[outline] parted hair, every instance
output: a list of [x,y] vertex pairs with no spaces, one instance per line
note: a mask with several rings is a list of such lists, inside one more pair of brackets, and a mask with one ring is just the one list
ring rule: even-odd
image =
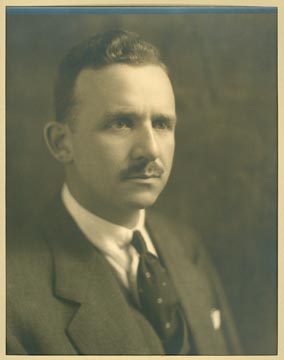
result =
[[74,94],[74,90],[76,79],[81,70],[88,68],[99,69],[110,64],[121,63],[129,64],[135,66],[153,64],[161,66],[167,72],[166,66],[161,60],[159,50],[152,44],[140,38],[139,34],[123,30],[111,30],[94,36],[72,48],[63,59],[59,67],[54,90],[55,116],[57,122],[67,122],[75,120],[74,110],[76,103],[76,99]]

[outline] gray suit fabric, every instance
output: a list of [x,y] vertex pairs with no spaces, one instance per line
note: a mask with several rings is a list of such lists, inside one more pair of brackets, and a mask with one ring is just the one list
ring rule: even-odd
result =
[[[160,340],[149,323],[127,297],[116,276],[115,272],[103,256],[83,235],[67,212],[58,197],[44,213],[43,220],[16,239],[9,239],[7,250],[7,354],[70,355],[156,355],[164,353]],[[147,228],[158,250],[159,255],[170,273],[183,308],[198,355],[215,355],[240,354],[240,346],[224,293],[212,264],[201,244],[192,232],[175,225],[155,214],[147,214]],[[214,307],[221,310],[221,329],[215,330],[213,326],[210,312]]]

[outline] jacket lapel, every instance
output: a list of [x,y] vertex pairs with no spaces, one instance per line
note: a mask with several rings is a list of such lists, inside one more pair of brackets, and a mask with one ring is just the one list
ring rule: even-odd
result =
[[84,237],[61,205],[52,209],[53,220],[46,228],[54,257],[55,271],[55,295],[78,304],[78,309],[67,328],[67,333],[81,354],[113,355],[126,354],[147,354],[163,352],[158,341],[155,349],[150,349],[135,319],[123,292],[110,266],[104,258]]
[[[196,345],[198,354],[207,355],[217,355],[226,354],[227,350],[221,330],[215,330],[212,324],[210,313],[214,304],[214,299],[207,280],[193,260],[193,254],[188,254],[181,245],[177,235],[180,232],[173,232],[171,226],[165,226],[166,223],[153,215],[147,218],[147,223],[151,237],[155,243],[169,273],[172,278],[179,296]],[[188,234],[188,243],[192,240]]]

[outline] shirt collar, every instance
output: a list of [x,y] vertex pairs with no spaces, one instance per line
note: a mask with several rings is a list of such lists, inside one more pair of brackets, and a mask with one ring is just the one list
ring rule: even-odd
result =
[[133,231],[136,230],[143,232],[145,220],[145,210],[140,210],[140,215],[137,224],[131,229],[112,223],[92,213],[80,205],[70,192],[66,184],[64,184],[62,190],[62,200],[67,210],[73,218],[81,230],[90,241],[103,252],[110,255],[117,248],[122,248],[128,245],[132,238]]

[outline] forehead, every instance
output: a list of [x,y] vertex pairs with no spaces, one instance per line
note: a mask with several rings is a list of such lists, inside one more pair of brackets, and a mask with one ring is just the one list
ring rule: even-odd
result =
[[75,94],[77,99],[83,104],[96,105],[118,105],[122,106],[137,105],[144,106],[149,105],[166,108],[164,110],[174,112],[174,96],[172,86],[168,76],[162,67],[155,65],[133,66],[125,64],[114,64],[98,69],[85,69],[80,72],[76,81],[75,88]]

